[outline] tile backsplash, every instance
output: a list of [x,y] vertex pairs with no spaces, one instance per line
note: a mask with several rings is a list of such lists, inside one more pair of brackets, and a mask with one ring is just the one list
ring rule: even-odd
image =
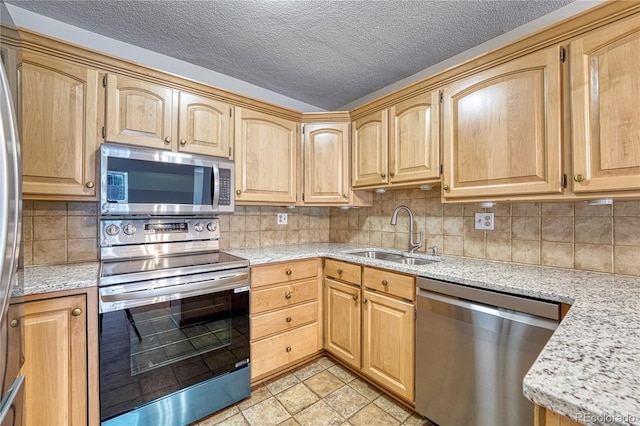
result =
[[[347,210],[332,208],[330,238],[331,242],[350,242],[407,250],[409,240],[408,215],[404,212],[399,213],[397,226],[390,225],[390,219],[396,207],[404,204],[411,208],[415,216],[415,234],[422,230],[425,242],[419,252],[425,252],[427,247],[438,246],[442,254],[557,267],[635,275],[640,275],[640,201],[617,201],[612,205],[591,206],[584,202],[553,202],[499,203],[491,208],[485,209],[476,204],[441,204],[439,188],[431,191],[399,190],[374,195],[373,207]],[[474,230],[474,216],[475,212],[494,212],[494,230]]]
[[[397,226],[390,225],[390,219],[396,207],[403,204],[411,208],[416,218],[415,232],[424,231],[424,246],[418,251],[425,252],[427,247],[437,245],[442,254],[593,271],[612,272],[640,276],[640,201],[618,201],[611,205],[591,206],[584,202],[566,203],[499,203],[492,208],[485,209],[475,204],[441,204],[438,188],[430,191],[400,190],[374,195],[373,207],[347,210],[305,207],[293,209],[264,206],[236,206],[236,214],[220,216],[221,249],[262,247],[317,242],[349,242],[406,250],[409,241],[408,217],[404,211],[399,214]],[[97,236],[98,218],[98,203],[85,202],[24,201],[23,260],[25,265],[71,263],[98,260]],[[474,230],[474,212],[494,212],[495,222],[494,230]],[[288,225],[278,225],[276,219],[277,213],[288,213]]]

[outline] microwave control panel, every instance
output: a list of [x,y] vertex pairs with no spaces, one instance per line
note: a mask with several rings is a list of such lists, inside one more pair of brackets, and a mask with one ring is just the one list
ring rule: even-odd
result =
[[232,186],[231,169],[221,168],[219,170],[219,205],[227,206],[231,205],[232,190]]

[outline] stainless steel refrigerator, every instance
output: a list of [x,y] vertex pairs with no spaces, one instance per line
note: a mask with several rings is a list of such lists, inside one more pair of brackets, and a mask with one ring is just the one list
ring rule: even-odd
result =
[[0,315],[0,377],[1,381],[0,425],[23,425],[24,377],[18,375],[22,362],[21,342],[15,338],[20,335],[20,319],[15,317],[9,318],[9,304],[17,270],[21,233],[22,208],[21,189],[21,168],[20,147],[15,113],[4,65],[0,62],[0,105],[1,115],[0,138]]

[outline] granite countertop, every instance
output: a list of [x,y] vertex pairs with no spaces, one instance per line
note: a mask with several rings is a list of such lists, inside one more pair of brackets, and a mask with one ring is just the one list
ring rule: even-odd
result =
[[557,329],[524,379],[523,388],[525,396],[535,403],[583,423],[593,425],[609,424],[640,425],[640,277],[618,275],[445,256],[437,257],[441,261],[422,266],[407,265],[356,256],[349,252],[380,248],[345,244],[323,243],[297,246],[234,250],[228,250],[232,254],[249,259],[252,265],[321,256],[389,269],[441,280],[572,304],[572,308]]
[[[523,389],[525,396],[535,403],[583,423],[596,425],[605,424],[640,425],[640,277],[588,272],[439,255],[436,262],[421,266],[400,264],[357,256],[349,253],[380,248],[348,244],[319,243],[293,246],[277,246],[265,248],[224,250],[229,253],[247,259],[254,265],[316,257],[326,257],[478,287],[572,304],[572,308],[557,329],[524,379]],[[17,296],[97,286],[99,262],[72,265],[30,266],[18,272],[18,285],[11,296]],[[434,258],[417,254],[416,257]]]

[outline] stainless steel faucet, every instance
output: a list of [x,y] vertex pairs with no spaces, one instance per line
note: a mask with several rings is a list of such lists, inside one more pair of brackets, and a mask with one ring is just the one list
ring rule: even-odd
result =
[[413,241],[414,235],[413,223],[414,221],[414,216],[411,210],[407,206],[401,205],[396,208],[392,216],[391,221],[391,225],[396,225],[398,212],[402,210],[406,210],[409,216],[409,231],[410,235],[409,248],[409,252],[413,253],[423,245],[423,233],[421,230],[419,233],[419,240],[417,243]]

